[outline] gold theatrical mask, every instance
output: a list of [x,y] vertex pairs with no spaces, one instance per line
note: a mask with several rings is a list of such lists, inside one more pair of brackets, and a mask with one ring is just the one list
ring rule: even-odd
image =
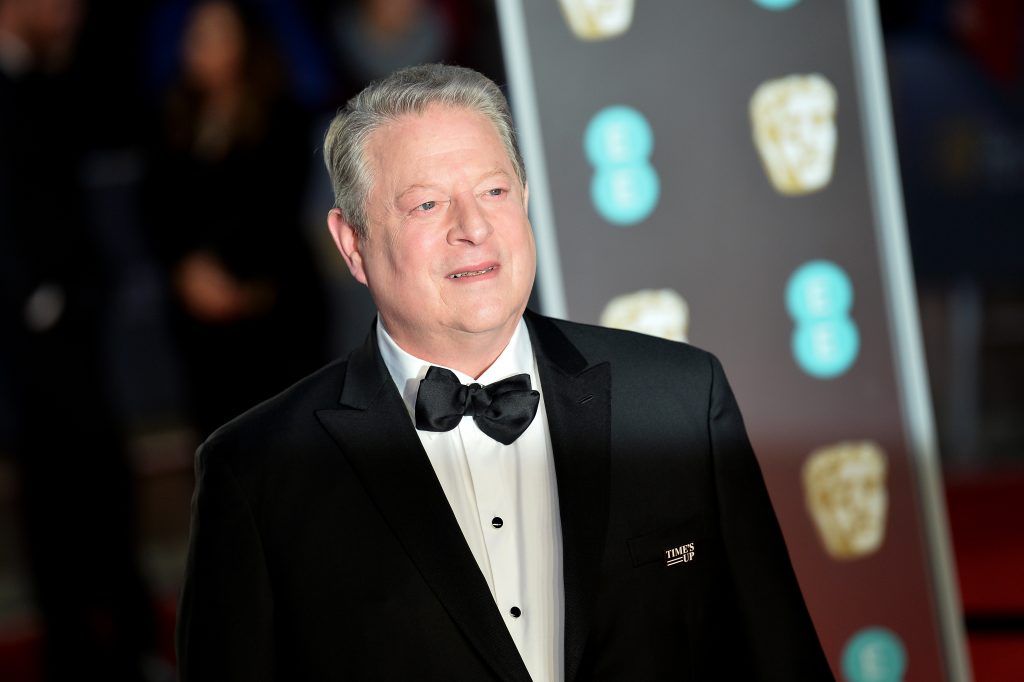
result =
[[639,332],[675,341],[688,341],[689,311],[686,301],[677,293],[669,288],[660,290],[643,290],[615,297],[607,304],[602,313],[599,322],[602,326]]
[[589,41],[603,40],[617,36],[628,30],[632,21],[635,0],[559,0],[567,22],[578,39]]
[[750,110],[754,141],[771,182],[778,192],[788,195],[800,195],[819,190],[826,186],[832,177],[837,140],[835,119],[837,100],[835,88],[820,74],[795,75],[763,83],[751,97]]
[[808,509],[828,553],[835,559],[854,559],[866,556],[878,550],[884,540],[888,502],[886,482],[887,463],[885,454],[877,444],[869,441],[844,442],[814,450],[803,466],[803,484]]

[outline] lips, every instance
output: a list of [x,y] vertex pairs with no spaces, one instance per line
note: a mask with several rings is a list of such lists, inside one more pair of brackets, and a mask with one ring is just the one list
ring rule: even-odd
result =
[[456,271],[447,275],[447,278],[452,279],[460,279],[476,277],[490,273],[497,267],[497,264],[487,264],[480,266],[472,266],[464,270]]

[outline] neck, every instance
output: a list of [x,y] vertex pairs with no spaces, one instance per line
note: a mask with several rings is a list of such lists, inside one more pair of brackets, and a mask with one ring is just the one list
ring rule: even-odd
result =
[[381,321],[385,329],[398,346],[411,355],[431,363],[454,369],[474,378],[478,378],[490,367],[506,348],[519,323],[521,315],[513,317],[508,323],[500,328],[483,332],[469,332],[454,330],[434,336],[426,336],[420,331],[415,334],[406,333],[402,328],[391,324],[382,314]]

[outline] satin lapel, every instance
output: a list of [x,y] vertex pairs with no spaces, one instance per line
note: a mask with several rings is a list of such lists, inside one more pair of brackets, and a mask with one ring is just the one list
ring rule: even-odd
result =
[[592,604],[597,587],[604,550],[608,518],[611,387],[610,367],[607,362],[590,366],[575,347],[550,320],[528,313],[527,318],[537,359],[549,426],[555,463],[563,541],[563,564],[565,603],[565,658],[566,680],[574,680],[584,650],[589,630]]
[[341,399],[342,409],[317,411],[318,418],[348,459],[363,485],[419,572],[467,639],[503,680],[528,681],[529,675],[494,602],[489,589],[467,544],[430,463],[412,426],[407,410],[377,351],[375,333],[371,331],[369,341],[350,357]]

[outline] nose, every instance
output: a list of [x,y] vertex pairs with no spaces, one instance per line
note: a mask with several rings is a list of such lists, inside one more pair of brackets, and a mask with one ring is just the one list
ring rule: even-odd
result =
[[453,222],[448,233],[448,242],[454,245],[460,243],[478,245],[484,242],[492,233],[493,229],[480,205],[477,198],[469,193],[453,199],[454,210]]

